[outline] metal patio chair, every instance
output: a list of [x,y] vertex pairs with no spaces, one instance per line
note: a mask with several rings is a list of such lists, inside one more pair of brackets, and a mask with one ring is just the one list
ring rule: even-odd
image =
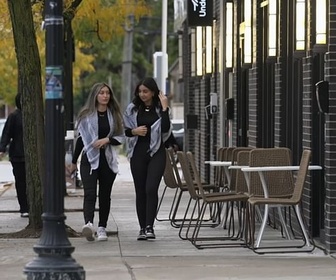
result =
[[[158,221],[171,221],[172,219],[172,215],[175,204],[177,208],[179,204],[176,204],[179,191],[180,191],[180,187],[177,181],[175,173],[173,169],[173,164],[171,160],[171,156],[174,156],[174,151],[170,148],[171,149],[166,149],[166,163],[163,178],[165,185],[163,192],[162,192],[160,200],[158,204],[156,219]],[[160,218],[159,216],[159,212],[167,191],[167,189],[171,189],[174,190],[174,194],[169,213],[167,218]]]
[[[307,150],[303,152],[295,183],[294,182],[294,177],[292,173],[295,168],[290,165],[290,161],[288,164],[269,164],[269,159],[276,152],[273,150],[269,152],[265,151],[261,151],[260,153],[250,154],[250,166],[252,161],[259,156],[263,156],[267,163],[251,164],[255,167],[244,168],[248,173],[257,175],[262,184],[263,194],[250,196],[248,203],[250,209],[249,232],[249,245],[252,250],[257,253],[279,253],[298,252],[298,248],[306,248],[300,252],[311,252],[315,247],[313,241],[309,239],[309,234],[305,227],[303,217],[300,210],[300,204],[310,160],[311,152]],[[269,207],[274,207],[278,209],[279,219],[286,235],[287,240],[276,241],[281,244],[266,245],[260,246],[265,229],[268,210]],[[299,244],[295,241],[288,241],[293,239],[293,235],[288,232],[287,225],[282,214],[282,207],[290,207],[294,209],[295,216],[298,221],[299,228],[302,234],[301,238],[303,242]],[[255,215],[256,211],[256,207],[264,206],[264,214],[257,238],[255,240],[256,222]],[[296,250],[291,249],[296,248]]]
[[[208,219],[204,219],[207,208],[211,207],[214,209],[218,209],[218,205],[224,203],[232,203],[235,201],[247,201],[248,197],[246,194],[241,194],[221,192],[206,193],[203,188],[201,183],[201,179],[195,165],[195,161],[192,152],[183,153],[178,151],[178,156],[182,171],[189,189],[192,197],[196,202],[191,215],[192,218],[196,217],[196,224],[188,223],[186,236],[197,249],[227,246],[244,246],[245,242],[235,236],[234,230],[225,236],[225,231],[221,228],[219,229],[220,235],[218,236],[211,235],[204,237],[199,237],[200,228],[206,226],[211,226],[211,223],[204,223],[209,221]],[[197,182],[198,189],[195,188],[190,170],[190,166],[193,168],[193,173],[198,175],[195,178]],[[192,236],[187,235],[191,228],[193,227]],[[201,207],[199,209],[195,208],[197,204]],[[232,213],[232,219],[234,219],[234,215]],[[231,220],[232,224],[235,221]],[[223,242],[225,241],[231,241],[229,242]]]
[[[188,194],[188,189],[187,185],[182,178],[179,170],[174,152],[172,149],[166,149],[166,164],[165,171],[163,177],[165,183],[165,187],[160,200],[158,207],[156,219],[159,221],[169,221],[173,227],[178,228],[181,226],[182,220],[184,221],[187,218],[178,218],[177,216],[180,209],[180,206],[183,201],[184,194]],[[162,204],[165,195],[168,188],[176,190],[174,196],[170,209],[168,217],[164,219],[159,218],[158,214]],[[208,193],[218,188],[215,185],[202,182],[204,188]],[[192,198],[188,195],[187,208],[191,204]]]

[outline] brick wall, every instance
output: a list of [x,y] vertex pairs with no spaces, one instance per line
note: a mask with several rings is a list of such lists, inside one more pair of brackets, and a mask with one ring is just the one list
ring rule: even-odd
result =
[[329,51],[326,55],[326,61],[325,76],[327,81],[329,81],[329,109],[330,113],[325,118],[325,161],[324,165],[325,169],[325,186],[326,190],[325,203],[325,230],[326,234],[325,239],[326,246],[329,251],[336,251],[336,3],[331,5],[330,26],[332,26],[334,30],[330,30],[330,34],[329,43],[330,41]]
[[281,95],[282,90],[281,85],[281,63],[277,63],[275,66],[275,101],[274,128],[274,146],[277,147],[281,146],[281,99],[282,93]]
[[257,68],[253,68],[249,70],[249,78],[248,107],[248,132],[249,130],[248,146],[253,147],[258,147],[258,129],[260,129],[258,126],[258,91]]
[[[312,61],[312,57],[308,57],[303,59],[303,90],[302,113],[303,124],[302,133],[302,149],[312,149],[312,98],[313,90],[311,85],[313,84],[312,69],[313,62]],[[312,227],[311,226],[312,210],[311,204],[312,200],[312,193],[311,174],[309,171],[307,178],[305,187],[302,198],[302,202],[303,214],[308,224],[308,228]]]
[[237,111],[237,91],[238,93],[237,84],[237,73],[235,72],[234,71],[232,80],[233,86],[232,84],[233,97],[235,101],[234,114],[234,119],[232,125],[232,140],[233,146],[236,146],[237,140],[237,118],[238,120]]

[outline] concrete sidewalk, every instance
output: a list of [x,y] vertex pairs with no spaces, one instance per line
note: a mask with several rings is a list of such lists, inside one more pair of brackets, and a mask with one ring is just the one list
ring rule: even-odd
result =
[[[107,230],[114,233],[110,236],[107,242],[89,242],[82,238],[73,238],[69,239],[75,250],[72,256],[78,264],[82,265],[86,274],[86,279],[93,280],[113,279],[124,280],[174,279],[178,280],[199,279],[207,279],[211,280],[222,279],[296,279],[328,280],[336,279],[336,261],[332,256],[324,254],[322,250],[316,249],[311,253],[258,255],[246,248],[241,247],[208,249],[198,250],[188,241],[182,241],[178,236],[178,229],[172,228],[169,222],[156,222],[155,227],[157,239],[149,241],[136,241],[139,228],[135,211],[135,198],[133,185],[127,160],[121,156],[120,161],[120,173],[113,188],[111,213]],[[25,279],[23,272],[25,265],[38,255],[32,249],[39,239],[0,239],[0,267],[1,279]],[[6,233],[19,231],[27,225],[28,220],[20,217],[16,197],[15,189],[12,185],[4,191],[0,197],[0,233]],[[82,190],[78,189],[65,198],[65,206],[66,224],[80,233],[83,223],[82,206],[83,194]],[[160,212],[160,216],[167,217],[173,193],[170,191]],[[0,161],[0,173],[4,164]],[[94,223],[97,227],[97,217]]]

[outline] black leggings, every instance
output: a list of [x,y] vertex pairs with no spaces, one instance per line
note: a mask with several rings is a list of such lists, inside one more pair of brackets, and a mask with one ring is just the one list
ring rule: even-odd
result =
[[106,227],[110,211],[111,201],[111,196],[112,186],[116,177],[116,173],[115,173],[110,169],[106,160],[105,153],[103,149],[100,153],[99,167],[90,173],[91,167],[88,161],[86,154],[84,152],[81,161],[80,172],[84,190],[84,200],[83,204],[84,216],[85,224],[89,222],[93,223],[95,207],[97,195],[97,182],[99,181],[98,201],[99,203],[99,220],[98,227]]
[[138,143],[135,148],[130,162],[131,170],[134,182],[136,194],[136,209],[140,228],[144,228],[147,226],[153,226],[156,214],[158,203],[158,189],[164,172],[166,156],[163,144],[158,151],[151,157],[147,152],[148,144],[144,143]]
[[29,209],[27,195],[26,177],[25,162],[11,162],[13,169],[13,173],[15,180],[15,185],[17,194],[17,198],[19,203],[20,209],[20,213],[29,213]]

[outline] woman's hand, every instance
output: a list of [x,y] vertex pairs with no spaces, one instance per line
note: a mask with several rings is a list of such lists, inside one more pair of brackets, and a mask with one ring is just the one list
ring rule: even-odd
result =
[[136,128],[132,129],[132,134],[136,136],[146,136],[146,135],[148,131],[147,127],[144,125],[142,126],[140,126]]
[[67,166],[67,171],[68,169],[69,174],[73,174],[77,169],[77,164],[71,163],[71,164]]
[[162,110],[165,111],[167,110],[168,106],[168,99],[166,95],[165,96],[161,90],[159,93],[159,98],[162,106]]
[[108,144],[109,144],[110,141],[108,137],[100,139],[99,139],[94,142],[93,145],[94,148],[99,148],[97,149],[103,148]]

